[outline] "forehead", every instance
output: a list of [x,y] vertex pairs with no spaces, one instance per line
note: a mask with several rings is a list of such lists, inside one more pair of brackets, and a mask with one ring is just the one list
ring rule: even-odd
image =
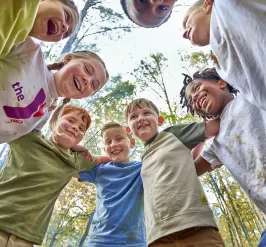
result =
[[132,106],[129,112],[129,115],[132,114],[147,110],[153,111],[155,112],[149,105],[145,104],[140,104],[142,105],[136,105]]
[[199,84],[216,84],[217,81],[215,80],[198,79],[197,79],[194,79],[192,82],[187,85],[185,92],[185,97],[188,98],[190,97],[193,92],[194,94],[195,89],[195,85],[196,86]]
[[112,127],[104,131],[103,136],[104,139],[110,139],[114,138],[118,135],[127,136],[126,130],[124,128],[120,127]]
[[62,117],[65,118],[71,117],[76,119],[77,120],[82,124],[87,125],[88,121],[84,114],[81,112],[77,110],[74,110],[68,113],[63,115]]

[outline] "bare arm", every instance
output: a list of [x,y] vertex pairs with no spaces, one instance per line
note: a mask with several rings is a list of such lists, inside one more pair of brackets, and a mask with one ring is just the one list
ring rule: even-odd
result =
[[222,165],[223,164],[218,165],[213,168],[211,166],[209,162],[205,160],[202,156],[198,156],[198,158],[194,161],[196,170],[198,176],[200,176],[206,173],[207,172],[211,172],[216,169],[221,167]]

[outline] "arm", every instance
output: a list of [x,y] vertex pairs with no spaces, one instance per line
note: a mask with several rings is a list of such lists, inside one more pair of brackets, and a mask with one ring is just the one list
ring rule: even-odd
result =
[[200,142],[198,145],[191,150],[192,154],[194,160],[199,156],[205,144],[205,142]]
[[90,159],[88,160],[93,160],[93,158],[89,151],[88,150],[88,149],[83,146],[79,145],[77,145],[71,148],[71,150],[75,152],[83,152],[85,156],[85,158],[84,156],[85,160]]
[[111,160],[106,156],[100,156],[98,157],[97,157],[96,161],[97,159],[97,165],[110,162]]
[[27,37],[31,30],[34,23],[38,8],[40,2],[36,0],[25,0],[21,1],[13,0],[0,0],[1,11],[0,28],[0,59],[3,59],[10,51],[12,47],[16,44],[24,41]]
[[217,165],[216,166],[212,168],[210,163],[207,161],[201,156],[200,156],[194,161],[196,170],[198,176],[200,176],[206,173],[207,172],[211,172],[216,169],[222,167],[223,164]]
[[211,137],[215,136],[219,133],[220,125],[220,119],[213,119],[215,120],[211,120],[205,121],[205,136],[207,137]]

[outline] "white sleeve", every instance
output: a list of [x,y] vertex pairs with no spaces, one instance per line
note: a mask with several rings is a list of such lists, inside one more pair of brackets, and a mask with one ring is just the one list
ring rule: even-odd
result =
[[222,163],[216,155],[214,151],[213,150],[213,146],[211,141],[210,145],[204,147],[203,151],[201,152],[200,156],[206,160],[208,162],[209,162],[212,168],[216,167],[217,165],[221,165]]

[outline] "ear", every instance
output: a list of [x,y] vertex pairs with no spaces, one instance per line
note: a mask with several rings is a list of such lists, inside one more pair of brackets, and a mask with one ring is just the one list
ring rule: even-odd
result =
[[221,89],[227,88],[227,82],[221,79],[221,81],[220,79],[217,83],[220,89]]
[[66,55],[63,59],[63,63],[66,64],[70,61],[71,61],[73,57],[71,56],[73,55],[70,54]]
[[204,7],[205,13],[211,13],[212,8],[214,1],[215,0],[205,0],[204,3]]
[[131,130],[130,130],[129,126],[125,126],[127,127],[125,129],[127,133],[132,134]]
[[161,116],[159,116],[158,119],[158,125],[161,126],[163,124],[164,120],[165,119]]
[[135,140],[136,139],[132,138],[130,140],[130,147],[133,148],[135,147]]

